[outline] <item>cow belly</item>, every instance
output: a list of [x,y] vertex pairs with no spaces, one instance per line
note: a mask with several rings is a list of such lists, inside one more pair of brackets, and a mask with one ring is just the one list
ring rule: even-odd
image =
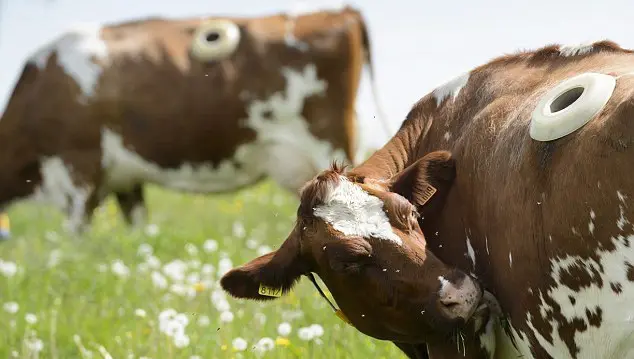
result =
[[121,136],[111,130],[105,129],[102,135],[102,166],[104,170],[104,187],[111,191],[124,191],[129,189],[137,183],[148,182],[172,189],[189,192],[202,193],[227,192],[255,183],[264,176],[265,172],[262,166],[264,157],[262,149],[255,145],[244,145],[239,147],[232,158],[224,160],[217,166],[210,164],[193,164],[184,162],[177,168],[163,168],[156,164],[143,158],[133,151],[124,146]]

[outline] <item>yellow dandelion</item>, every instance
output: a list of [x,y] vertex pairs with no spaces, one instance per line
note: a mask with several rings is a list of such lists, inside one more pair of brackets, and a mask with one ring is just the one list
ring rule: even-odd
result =
[[203,283],[199,282],[195,284],[193,286],[196,292],[201,292],[205,290],[205,287]]
[[277,337],[275,341],[275,344],[279,346],[283,346],[285,347],[290,345],[290,340],[287,338],[281,337]]
[[221,347],[222,352],[223,351],[227,350],[227,345],[223,344]]

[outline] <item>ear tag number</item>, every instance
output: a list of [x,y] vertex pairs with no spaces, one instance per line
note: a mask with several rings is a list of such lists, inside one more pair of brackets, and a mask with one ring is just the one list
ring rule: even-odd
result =
[[275,288],[267,286],[260,284],[258,292],[260,295],[272,297],[281,297],[282,293],[282,288]]
[[348,318],[347,318],[343,312],[340,309],[335,312],[335,313],[337,317],[338,317],[345,322],[350,325],[352,325]]
[[422,196],[421,201],[422,201],[421,205],[423,205],[429,201],[433,195],[437,192],[436,188],[428,184],[427,184],[423,190],[421,196]]

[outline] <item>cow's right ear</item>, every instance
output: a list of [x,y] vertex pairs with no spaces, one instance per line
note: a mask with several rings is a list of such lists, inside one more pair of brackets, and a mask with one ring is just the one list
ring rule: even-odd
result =
[[395,192],[406,198],[417,207],[419,214],[423,217],[428,213],[438,213],[443,205],[456,176],[455,162],[449,151],[435,151],[429,153],[415,162],[411,165],[391,178],[388,185],[390,191]]
[[232,296],[239,298],[261,300],[273,299],[289,292],[299,279],[301,275],[308,272],[301,259],[300,252],[299,238],[294,230],[278,250],[259,257],[242,266],[232,269],[223,276],[220,281],[222,288]]

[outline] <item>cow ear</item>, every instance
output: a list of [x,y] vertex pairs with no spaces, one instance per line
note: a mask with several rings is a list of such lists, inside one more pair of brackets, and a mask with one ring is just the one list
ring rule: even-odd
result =
[[390,179],[389,184],[390,191],[395,192],[404,197],[417,207],[420,215],[424,217],[426,213],[439,212],[454,181],[456,174],[455,163],[449,151],[435,151],[429,153]]
[[232,269],[223,276],[220,281],[222,288],[232,296],[239,298],[261,300],[274,299],[281,296],[291,290],[302,274],[307,272],[300,255],[299,238],[294,230],[278,250],[259,257],[242,266]]

